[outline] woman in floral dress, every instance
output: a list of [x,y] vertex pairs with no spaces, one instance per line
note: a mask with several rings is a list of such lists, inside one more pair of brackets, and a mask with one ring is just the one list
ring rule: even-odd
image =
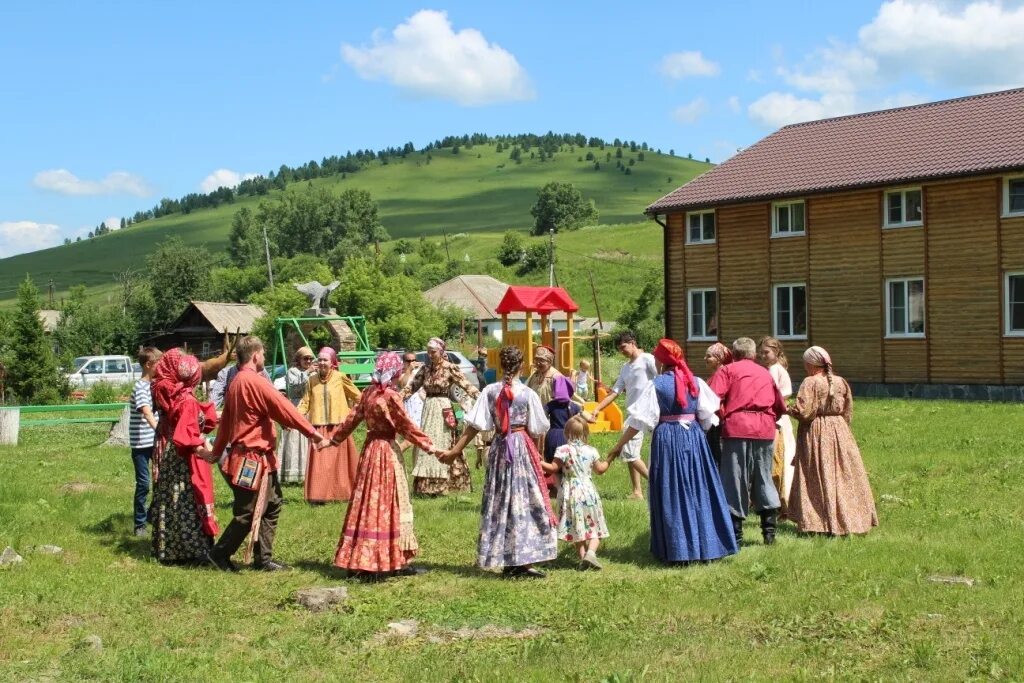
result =
[[505,575],[512,577],[542,578],[546,575],[532,566],[537,563],[554,559],[557,554],[556,522],[545,490],[541,456],[535,442],[547,433],[549,424],[538,395],[519,380],[523,359],[522,351],[515,347],[503,347],[500,352],[503,380],[486,387],[466,417],[466,429],[455,446],[442,457],[447,460],[455,459],[480,431],[494,430],[495,434],[487,452],[477,562],[484,569],[502,568]]
[[822,533],[837,536],[866,533],[879,524],[871,488],[857,444],[850,427],[852,412],[852,393],[846,380],[833,373],[831,358],[826,350],[818,346],[812,346],[802,355],[807,375],[800,386],[795,404],[788,412],[799,421],[796,448],[796,465],[787,517],[804,533]]
[[333,438],[335,443],[344,442],[361,422],[366,422],[367,436],[360,455],[353,494],[346,513],[334,561],[335,565],[371,579],[390,573],[411,574],[416,573],[407,565],[419,550],[413,527],[413,512],[405,473],[395,439],[400,434],[426,453],[437,453],[430,440],[405,414],[402,398],[393,385],[402,366],[398,354],[388,352],[378,358],[372,384],[337,429]]
[[[408,399],[422,388],[426,392],[420,424],[422,429],[439,449],[444,450],[449,448],[454,440],[457,424],[452,405],[452,389],[457,386],[471,399],[479,396],[479,390],[466,379],[458,366],[447,360],[446,343],[438,338],[432,338],[427,347],[429,362],[418,370],[409,384],[403,388],[402,399]],[[466,461],[461,454],[449,464],[442,463],[430,453],[417,448],[414,453],[413,486],[415,494],[429,496],[440,496],[450,492],[466,492],[471,490],[471,477]]]
[[[282,428],[278,446],[278,460],[280,464],[280,482],[285,483],[302,483],[305,478],[309,448],[308,440],[300,431]],[[286,394],[293,406],[298,406],[305,395],[313,368],[314,354],[307,345],[297,349],[294,359],[296,364],[288,370],[286,382]]]
[[204,434],[213,430],[217,423],[216,411],[211,403],[200,403],[192,393],[202,378],[202,366],[194,356],[186,355],[179,349],[172,349],[163,355],[155,368],[152,389],[153,398],[160,415],[154,459],[154,486],[151,513],[153,556],[162,563],[171,564],[205,563],[219,529],[214,513],[214,485],[210,463],[196,456],[196,448],[207,445]]

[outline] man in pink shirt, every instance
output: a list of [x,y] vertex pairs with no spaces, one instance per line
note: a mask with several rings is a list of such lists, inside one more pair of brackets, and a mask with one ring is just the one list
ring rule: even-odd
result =
[[779,417],[786,414],[786,405],[768,370],[755,362],[756,346],[752,339],[743,336],[733,343],[734,362],[718,368],[708,385],[722,399],[722,456],[719,464],[722,484],[732,517],[737,543],[742,539],[742,525],[751,507],[760,514],[763,539],[766,545],[774,544],[778,510],[782,505],[772,479],[773,445]]

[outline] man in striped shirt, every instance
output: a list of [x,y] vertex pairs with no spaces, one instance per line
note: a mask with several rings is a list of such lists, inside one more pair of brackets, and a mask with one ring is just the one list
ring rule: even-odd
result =
[[153,455],[157,417],[153,410],[153,406],[150,383],[157,363],[162,355],[161,351],[153,347],[145,347],[139,352],[138,361],[142,369],[142,376],[134,385],[129,405],[129,442],[136,480],[134,499],[134,532],[136,536],[143,536],[146,532],[147,513],[146,502],[150,486],[150,461]]

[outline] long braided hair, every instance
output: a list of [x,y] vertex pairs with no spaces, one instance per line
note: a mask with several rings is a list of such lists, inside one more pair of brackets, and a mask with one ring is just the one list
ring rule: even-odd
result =
[[826,350],[819,346],[811,346],[803,353],[803,360],[808,364],[824,368],[827,380],[828,390],[828,400],[826,404],[826,409],[831,408],[835,398],[835,389],[833,379],[833,365],[830,356]]
[[502,380],[502,387],[497,396],[495,404],[495,413],[499,422],[497,426],[502,433],[508,433],[509,425],[509,409],[513,399],[512,385],[517,377],[523,362],[523,353],[518,347],[510,346],[501,347],[499,355],[503,375]]

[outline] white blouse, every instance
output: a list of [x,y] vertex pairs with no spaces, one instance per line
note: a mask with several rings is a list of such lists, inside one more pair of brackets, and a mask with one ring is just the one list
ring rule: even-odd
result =
[[[550,425],[539,397],[535,392],[517,379],[512,384],[513,399],[509,408],[509,426],[525,426],[527,432],[535,438],[546,434]],[[480,431],[496,430],[495,404],[499,393],[504,386],[501,382],[488,385],[480,394],[472,408],[465,416],[465,423]]]
[[[627,410],[626,426],[631,427],[640,431],[651,432],[656,428],[660,421],[661,414],[656,392],[656,385],[652,381],[641,393],[637,399]],[[699,388],[696,416],[702,428],[706,430],[719,423],[719,419],[716,413],[720,407],[720,399],[701,378],[695,378]],[[681,422],[684,428],[689,428],[689,422]]]

